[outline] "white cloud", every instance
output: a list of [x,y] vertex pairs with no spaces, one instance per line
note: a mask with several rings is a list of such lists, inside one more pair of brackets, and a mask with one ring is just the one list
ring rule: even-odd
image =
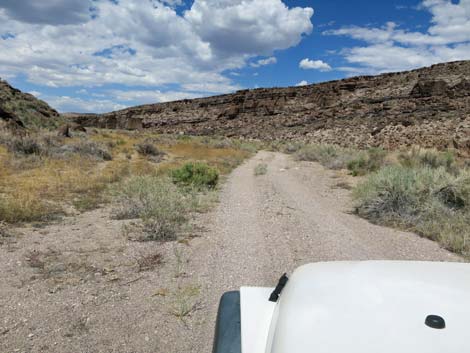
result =
[[429,11],[432,16],[431,22],[427,31],[423,33],[401,29],[394,22],[389,22],[381,27],[348,27],[322,32],[327,35],[336,35],[347,36],[365,42],[365,45],[344,49],[342,53],[346,60],[350,63],[358,66],[342,68],[343,70],[354,73],[366,73],[373,74],[390,71],[401,71],[434,64],[441,62],[470,59],[470,0],[460,0],[459,4],[447,0],[423,0],[418,9]]
[[242,87],[230,83],[230,84],[223,82],[218,83],[214,82],[215,83],[197,83],[185,84],[180,87],[187,91],[199,92],[222,93],[229,92],[233,92],[241,89]]
[[75,112],[98,113],[106,112],[123,109],[127,107],[126,105],[120,104],[108,99],[96,100],[97,99],[90,100],[67,96],[41,96],[42,99],[47,101],[50,105],[56,109],[61,112]]
[[185,13],[185,18],[203,41],[210,43],[215,52],[222,56],[243,53],[249,55],[268,55],[277,49],[285,49],[298,44],[304,34],[309,34],[313,27],[310,19],[313,14],[313,9],[296,7],[289,9],[281,0],[196,0],[191,9]]
[[304,59],[299,62],[299,67],[302,69],[312,69],[319,70],[323,72],[325,71],[329,71],[332,69],[330,65],[326,63],[321,60],[311,60],[307,58]]
[[191,99],[201,97],[201,94],[186,92],[173,91],[165,92],[161,92],[157,90],[133,90],[129,91],[117,90],[112,90],[108,93],[116,100],[127,102],[132,102],[132,104],[146,104],[166,102],[170,101],[186,99]]
[[0,40],[0,76],[7,77],[22,74],[32,83],[54,87],[75,86],[91,87],[109,84],[155,87],[168,84],[193,85],[201,83],[231,89],[233,85],[229,76],[222,73],[244,67],[251,58],[271,55],[274,50],[285,49],[299,43],[303,34],[308,34],[312,29],[311,17],[314,11],[310,8],[289,8],[280,0],[195,0],[191,8],[179,15],[173,7],[182,3],[178,0],[167,1],[151,0],[95,0],[91,3],[94,10],[90,13],[88,0],[15,1],[3,0],[0,4],[0,33],[11,33],[15,36],[7,40]]
[[276,57],[269,57],[269,58],[257,60],[256,62],[250,64],[251,67],[257,68],[263,66],[265,66],[278,63]]
[[298,87],[304,86],[308,85],[308,82],[305,80],[303,80],[299,82],[295,85]]

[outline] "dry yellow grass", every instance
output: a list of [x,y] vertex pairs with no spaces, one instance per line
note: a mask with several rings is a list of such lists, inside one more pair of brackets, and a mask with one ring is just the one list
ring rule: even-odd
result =
[[197,142],[181,142],[167,148],[168,153],[172,157],[169,162],[162,165],[162,170],[166,170],[173,169],[180,166],[189,161],[203,161],[209,165],[217,168],[221,174],[226,174],[250,156],[249,152],[232,148],[216,148],[203,145]]
[[[107,147],[113,158],[111,161],[102,161],[78,154],[73,154],[60,158],[56,156],[19,156],[9,152],[0,144],[0,221],[17,222],[46,220],[53,216],[64,212],[72,206],[79,211],[91,209],[106,201],[104,196],[109,184],[117,182],[128,176],[163,174],[189,161],[202,161],[217,168],[222,174],[227,173],[249,156],[249,152],[231,148],[216,148],[205,145],[195,138],[180,139],[169,136],[164,137],[149,133],[99,131],[98,133],[85,137]],[[134,146],[148,139],[155,141],[155,145],[167,154],[164,162],[158,163],[136,153]],[[77,137],[64,142],[68,144],[77,143],[82,138]]]

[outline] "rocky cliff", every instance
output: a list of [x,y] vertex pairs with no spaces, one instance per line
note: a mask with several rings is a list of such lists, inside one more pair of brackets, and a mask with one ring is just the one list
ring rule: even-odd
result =
[[380,146],[392,148],[417,144],[427,147],[447,148],[454,147],[462,151],[470,151],[470,60],[435,65],[431,67],[405,72],[385,74],[377,76],[364,76],[300,87],[260,89],[239,91],[235,93],[213,97],[141,106],[101,115],[75,116],[74,120],[82,125],[106,128],[133,129],[150,128],[163,133],[185,133],[195,135],[218,135],[265,139],[298,139],[357,147]]
[[59,113],[43,101],[38,99],[30,94],[24,93],[17,89],[10,86],[7,82],[0,79],[0,126],[6,126],[10,128],[19,128],[26,127],[37,128],[41,127],[50,128],[56,127],[60,122]]

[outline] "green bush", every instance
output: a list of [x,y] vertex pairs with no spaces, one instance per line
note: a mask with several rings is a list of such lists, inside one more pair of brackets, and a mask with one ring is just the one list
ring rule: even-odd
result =
[[186,198],[171,181],[166,178],[151,176],[137,176],[129,179],[122,183],[115,189],[114,194],[116,205],[113,213],[116,218],[121,219],[133,219],[140,218],[142,221],[143,240],[155,240],[164,241],[176,239],[183,225],[186,221],[186,215],[190,208],[188,200]]
[[173,170],[171,174],[172,179],[175,184],[185,186],[189,186],[199,188],[213,188],[217,185],[219,177],[219,173],[216,169],[211,167],[206,164],[197,162],[199,163],[187,163],[180,168]]
[[359,156],[348,163],[347,167],[351,172],[353,176],[365,175],[371,172],[375,172],[379,170],[383,166],[385,161],[386,153],[383,149],[375,148],[370,148],[367,152],[359,153]]
[[448,172],[444,166],[436,169],[429,167],[412,168],[397,165],[383,168],[376,173],[371,175],[355,189],[354,194],[357,201],[357,213],[361,216],[379,224],[394,225],[413,230],[422,235],[438,241],[444,246],[449,249],[466,255],[470,254],[470,171],[461,171],[457,176]]

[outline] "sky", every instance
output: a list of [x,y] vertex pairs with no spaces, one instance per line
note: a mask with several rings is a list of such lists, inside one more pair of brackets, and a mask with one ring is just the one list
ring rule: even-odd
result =
[[0,77],[19,89],[34,94],[62,112],[107,112],[135,105],[222,94],[244,89],[303,85],[359,75],[408,70],[441,62],[470,59],[470,0],[358,0],[48,0],[0,0]]

